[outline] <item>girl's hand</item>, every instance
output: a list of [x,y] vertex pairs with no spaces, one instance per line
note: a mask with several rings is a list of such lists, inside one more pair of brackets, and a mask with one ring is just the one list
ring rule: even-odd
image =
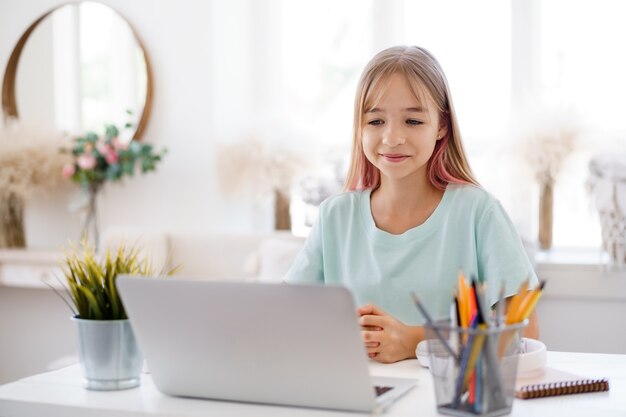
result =
[[383,311],[374,305],[369,304],[358,308],[357,312],[360,317],[359,322],[362,327],[362,337],[369,357],[376,361],[383,363],[390,363],[409,358],[415,358],[415,351],[417,343],[423,338],[423,329],[420,327],[405,325],[394,317]]

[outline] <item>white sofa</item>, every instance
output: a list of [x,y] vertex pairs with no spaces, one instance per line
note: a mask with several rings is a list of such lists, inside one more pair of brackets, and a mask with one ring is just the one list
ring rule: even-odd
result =
[[137,245],[153,260],[156,268],[168,270],[178,266],[175,276],[188,278],[210,280],[231,280],[273,282],[280,282],[297,254],[303,246],[304,238],[294,236],[289,232],[276,232],[269,234],[227,235],[189,235],[122,230],[109,230],[103,234],[101,247],[114,249],[123,241]]

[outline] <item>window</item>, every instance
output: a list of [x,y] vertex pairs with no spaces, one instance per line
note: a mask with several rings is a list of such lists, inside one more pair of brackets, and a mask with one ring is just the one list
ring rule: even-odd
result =
[[371,27],[371,17],[372,1],[353,0],[340,2],[327,0],[312,2],[302,2],[284,1],[282,7],[282,34],[281,41],[283,82],[285,91],[285,105],[289,110],[289,115],[297,125],[305,126],[307,131],[312,132],[321,143],[330,147],[341,147],[348,149],[352,126],[353,99],[357,81],[364,64],[369,58],[368,35],[366,28]]
[[623,23],[623,18],[626,14],[626,3],[615,0],[549,0],[540,3],[541,33],[539,100],[551,106],[558,106],[571,109],[579,116],[579,123],[583,128],[577,149],[564,168],[555,190],[555,209],[554,242],[555,246],[599,247],[601,240],[599,222],[585,189],[589,160],[593,154],[617,146],[617,140],[624,135],[623,116],[626,112],[626,102],[623,98],[626,91],[626,51],[622,43],[626,36],[626,27]]
[[[500,0],[477,0],[469,2],[453,0],[407,2],[404,9],[405,44],[423,46],[432,52],[439,61],[447,76],[459,120],[468,148],[472,148],[495,141],[508,126],[510,113],[511,89],[510,73],[511,39],[510,10],[509,2]],[[476,13],[480,10],[489,10],[488,14]]]
[[316,144],[317,151],[325,154],[324,159],[329,162],[313,175],[302,179],[296,184],[291,209],[293,221],[292,230],[295,235],[305,236],[317,214],[317,204],[325,197],[340,190],[341,184],[336,177],[342,175],[341,169],[350,152],[354,94],[361,71],[371,54],[369,32],[363,28],[372,27],[372,1],[353,0],[340,2],[324,0],[315,2],[302,2],[284,1],[282,5],[282,33],[281,39],[283,87],[285,92],[284,106],[288,111],[289,122],[299,130],[306,132]]

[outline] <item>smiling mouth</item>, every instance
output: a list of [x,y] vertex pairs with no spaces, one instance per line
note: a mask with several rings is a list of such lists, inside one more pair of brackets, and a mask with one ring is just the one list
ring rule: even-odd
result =
[[382,157],[386,160],[390,162],[401,162],[409,158],[409,155],[401,154],[381,154]]

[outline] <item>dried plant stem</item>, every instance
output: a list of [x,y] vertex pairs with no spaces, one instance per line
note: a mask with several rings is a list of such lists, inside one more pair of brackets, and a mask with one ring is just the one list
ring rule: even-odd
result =
[[0,247],[14,247],[21,248],[26,246],[24,230],[24,212],[25,202],[39,189],[51,188],[62,181],[61,173],[64,165],[70,160],[69,155],[60,153],[58,149],[67,144],[67,140],[62,133],[42,128],[22,125],[15,120],[9,118],[0,129]]
[[289,196],[279,190],[275,190],[275,230],[291,230],[290,209],[290,201]]
[[22,199],[15,192],[10,192],[0,199],[0,247],[25,247],[24,216],[24,204]]
[[547,181],[540,185],[540,191],[539,204],[540,208],[539,217],[539,226],[538,237],[541,249],[546,250],[551,248],[552,244],[553,220],[553,181]]

